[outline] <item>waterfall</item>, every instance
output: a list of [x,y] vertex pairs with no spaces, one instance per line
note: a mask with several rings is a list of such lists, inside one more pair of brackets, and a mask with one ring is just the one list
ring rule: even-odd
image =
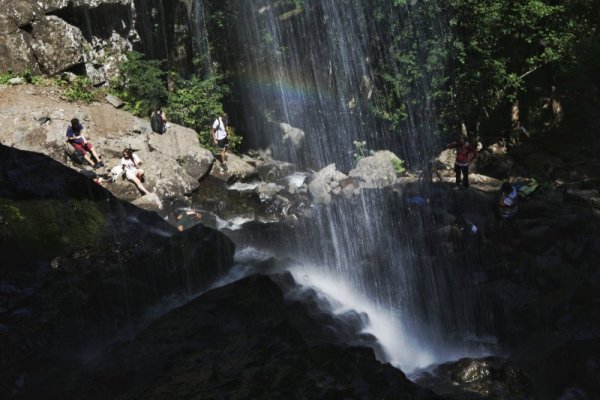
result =
[[[411,98],[405,100],[407,118],[394,129],[377,118],[373,110],[378,90],[385,93],[387,87],[377,87],[376,65],[382,62],[401,74],[402,62],[390,56],[380,25],[390,19],[413,26],[417,46],[424,23],[408,4],[401,6],[394,0],[264,0],[258,1],[232,0],[221,39],[229,51],[219,59],[235,72],[235,93],[247,140],[252,147],[271,148],[275,157],[296,163],[299,167],[317,169],[333,163],[345,173],[354,166],[354,141],[365,141],[369,149],[389,149],[401,156],[415,169],[424,166],[440,146],[436,130],[435,111],[430,99],[426,76],[412,82]],[[475,352],[461,340],[476,324],[468,298],[471,283],[453,272],[452,260],[442,264],[426,255],[445,251],[426,239],[432,228],[434,201],[420,208],[410,208],[401,196],[373,191],[364,191],[357,200],[338,200],[332,205],[316,209],[314,218],[304,220],[296,230],[294,256],[303,264],[296,273],[322,276],[326,282],[342,282],[361,297],[368,298],[371,306],[394,320],[395,333],[387,335],[390,341],[401,341],[404,345],[389,344],[388,352],[398,352],[388,358],[408,369],[422,367],[425,362],[440,361]],[[372,14],[376,2],[380,15]],[[201,1],[197,0],[195,7],[202,8]]]

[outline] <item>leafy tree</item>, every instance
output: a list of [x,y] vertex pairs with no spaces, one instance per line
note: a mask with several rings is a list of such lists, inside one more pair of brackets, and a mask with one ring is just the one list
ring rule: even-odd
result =
[[[407,115],[408,108],[415,106],[414,102],[434,102],[441,130],[449,133],[460,129],[475,136],[479,135],[482,124],[488,124],[487,129],[498,131],[500,127],[517,127],[524,116],[542,128],[559,120],[561,101],[577,99],[575,86],[588,92],[594,100],[587,104],[598,104],[598,84],[593,71],[598,65],[600,11],[592,0],[578,0],[563,2],[552,0],[443,0],[435,2],[407,2],[403,0],[377,1],[373,0],[369,3],[377,27],[371,35],[388,46],[378,53],[375,70],[378,90],[375,97],[375,113],[395,129]],[[552,109],[551,116],[542,117],[543,110]],[[419,94],[420,88],[426,90],[427,95]]]
[[149,116],[153,108],[159,105],[167,104],[168,94],[166,83],[166,73],[161,67],[161,62],[154,60],[145,60],[143,54],[136,52],[128,52],[127,59],[120,67],[120,74],[117,82],[113,82],[113,90],[128,103],[128,108],[135,114],[139,116]]
[[[213,140],[210,132],[210,128],[216,117],[222,115],[223,111],[222,101],[224,96],[228,94],[229,90],[226,86],[222,84],[223,77],[219,74],[214,74],[205,79],[201,79],[195,76],[190,79],[183,79],[177,75],[173,75],[174,90],[168,94],[168,105],[166,109],[167,114],[172,121],[179,124],[190,127],[197,131],[201,145],[208,148],[214,147]],[[234,150],[241,142],[241,138],[234,133],[233,129],[229,128],[230,145]]]

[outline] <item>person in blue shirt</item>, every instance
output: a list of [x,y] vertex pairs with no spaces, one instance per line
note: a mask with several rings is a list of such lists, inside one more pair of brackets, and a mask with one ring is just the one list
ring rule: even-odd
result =
[[[67,141],[74,147],[76,152],[80,153],[84,158],[87,163],[95,169],[105,166],[96,152],[91,143],[86,140],[82,133],[84,128],[77,118],[73,118],[67,129]],[[94,160],[91,160],[93,156]]]

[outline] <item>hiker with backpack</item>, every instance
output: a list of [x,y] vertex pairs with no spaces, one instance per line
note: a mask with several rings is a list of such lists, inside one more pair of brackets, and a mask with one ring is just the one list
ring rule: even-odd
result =
[[151,193],[143,186],[144,176],[144,170],[138,167],[142,164],[142,161],[138,155],[133,152],[131,148],[125,148],[123,151],[121,161],[121,165],[125,173],[126,178],[134,183],[138,189],[145,195]]
[[151,127],[153,132],[161,134],[165,133],[168,127],[166,115],[163,110],[159,107],[152,113],[151,118]]
[[[85,160],[89,165],[96,169],[104,167],[104,163],[103,163],[90,142],[86,140],[82,133],[84,129],[83,126],[77,118],[72,118],[66,132],[67,142],[73,146],[75,150],[75,157]],[[90,153],[95,160],[95,163],[90,156]]]
[[228,126],[228,115],[224,112],[221,117],[217,118],[214,122],[211,128],[211,134],[213,138],[214,142],[220,149],[220,163],[223,164],[227,161],[226,151],[229,144],[227,128]]
[[477,157],[477,151],[471,144],[466,141],[465,137],[461,136],[457,141],[447,145],[447,149],[456,148],[456,157],[454,169],[456,176],[456,183],[455,190],[461,189],[461,174],[462,176],[462,184],[464,189],[469,189],[469,179],[468,181],[469,167],[470,163]]

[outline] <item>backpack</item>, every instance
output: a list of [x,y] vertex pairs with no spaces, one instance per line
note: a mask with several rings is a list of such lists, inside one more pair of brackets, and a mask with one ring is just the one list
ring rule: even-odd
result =
[[74,163],[81,165],[83,165],[85,161],[85,157],[84,157],[83,153],[80,152],[76,150],[71,154],[71,158]]
[[165,126],[164,122],[160,113],[156,112],[154,112],[151,119],[151,127],[154,132],[161,134],[165,132]]

